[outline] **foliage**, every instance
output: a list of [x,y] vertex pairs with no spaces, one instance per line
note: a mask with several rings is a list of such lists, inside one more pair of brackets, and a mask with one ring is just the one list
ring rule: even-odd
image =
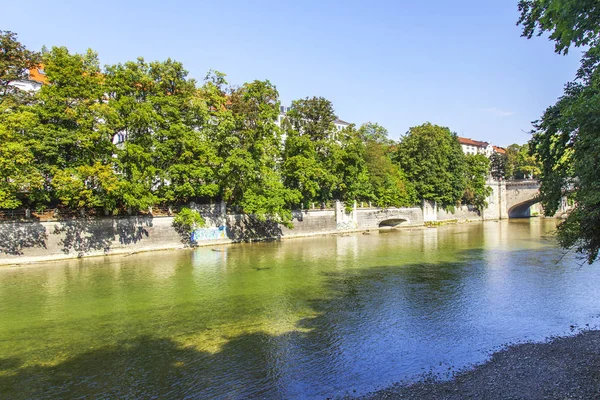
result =
[[528,144],[523,145],[513,144],[506,148],[506,159],[505,168],[506,178],[511,179],[533,179],[539,177],[540,173],[541,173],[540,164],[530,153]]
[[36,125],[37,121],[35,115],[25,112],[21,112],[5,108],[0,103],[0,208],[11,209],[24,205],[29,206],[43,186],[43,177],[35,163],[35,157],[31,148],[31,142],[28,133],[32,126]]
[[[447,129],[428,124],[412,129],[399,147],[387,137],[387,129],[371,121],[359,127],[335,125],[337,119],[332,103],[323,97],[309,97],[293,101],[291,108],[279,126],[279,92],[269,80],[257,80],[231,87],[222,72],[210,71],[202,83],[190,78],[182,63],[174,60],[148,62],[142,58],[101,67],[97,53],[91,50],[77,54],[64,47],[43,48],[41,54],[27,50],[12,32],[0,32],[0,185],[0,208],[26,207],[39,209],[61,205],[72,209],[101,207],[109,211],[146,209],[158,205],[224,201],[259,220],[291,225],[293,208],[313,203],[328,204],[338,199],[349,206],[356,201],[368,201],[383,207],[414,205],[420,197],[436,201],[443,207],[452,207],[463,196],[466,185],[464,157],[455,136]],[[42,65],[48,82],[38,92],[22,94],[12,83],[27,78],[27,69]]]
[[17,40],[17,36],[14,32],[0,30],[0,104],[8,100],[8,98],[12,98],[27,95],[11,84],[16,81],[23,80],[28,78],[28,70],[38,66],[40,62],[40,54],[29,50]]
[[442,208],[453,207],[463,196],[466,185],[465,174],[465,157],[457,138],[448,128],[427,123],[420,126],[410,128],[407,134],[402,138],[395,157],[409,180],[414,185],[419,198],[437,202]]
[[407,179],[404,173],[397,165],[392,162],[391,157],[393,153],[392,147],[389,143],[390,141],[386,136],[364,135],[365,124],[359,129],[359,133],[365,142],[364,157],[370,185],[372,189],[372,199],[379,207],[386,207],[391,206],[398,207],[413,206],[417,201],[417,195],[414,186]]
[[493,152],[490,158],[490,174],[494,180],[505,180],[506,176],[507,156],[506,153]]
[[334,167],[337,162],[336,158],[340,156],[339,151],[339,146],[335,139],[337,133],[334,123],[336,119],[332,104],[328,100],[318,97],[313,97],[294,101],[284,123],[285,134],[286,138],[284,145],[282,165],[282,172],[284,184],[288,187],[299,192],[305,205],[312,201],[323,203],[334,198],[334,194],[340,183],[340,179],[334,172]]
[[600,247],[600,163],[600,139],[598,135],[600,128],[600,6],[597,1],[589,0],[522,0],[519,4],[521,15],[518,23],[523,26],[523,35],[529,38],[534,34],[540,35],[547,32],[555,43],[555,51],[560,54],[566,54],[571,46],[587,46],[575,81],[566,85],[563,96],[552,106],[547,109],[535,126],[534,135],[530,142],[531,154],[541,161],[541,187],[542,201],[546,215],[553,215],[557,210],[562,196],[568,196],[575,201],[575,207],[558,229],[558,237],[561,244],[586,255],[590,264],[597,258]]
[[463,198],[464,201],[475,206],[480,212],[488,206],[487,198],[492,192],[492,188],[486,184],[490,169],[490,160],[484,155],[479,154],[475,155],[465,155],[466,165],[466,186]]
[[204,219],[198,211],[185,207],[179,211],[173,219],[172,225],[180,234],[184,235],[188,235],[192,233],[195,229],[204,227],[206,223]]
[[376,123],[371,122],[367,122],[360,127],[358,131],[359,137],[365,142],[374,142],[378,144],[389,146],[393,145],[394,141],[388,138],[388,132],[386,128]]
[[546,32],[550,34],[549,39],[555,42],[555,52],[559,54],[567,54],[571,45],[580,46],[596,46],[600,29],[600,4],[595,0],[520,0],[518,6],[520,17],[517,23],[523,27],[522,37],[532,38],[535,33],[539,36]]
[[37,116],[24,107],[24,99],[29,96],[12,85],[16,81],[29,77],[27,70],[39,64],[39,54],[26,49],[21,43],[17,41],[16,34],[8,31],[0,31],[0,208],[11,209],[24,205],[29,206],[43,185],[43,178],[35,162],[35,156],[32,150],[32,142],[31,131],[38,123]]

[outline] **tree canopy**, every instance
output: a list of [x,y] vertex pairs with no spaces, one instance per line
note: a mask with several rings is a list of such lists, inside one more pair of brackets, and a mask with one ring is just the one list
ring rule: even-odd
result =
[[466,186],[466,167],[465,158],[456,134],[452,133],[449,128],[426,123],[420,126],[410,128],[407,134],[403,137],[398,146],[396,156],[397,161],[409,180],[414,184],[418,198],[434,201],[443,207],[454,207],[463,196]]
[[[372,121],[359,127],[339,122],[332,102],[317,96],[294,100],[285,116],[280,114],[279,92],[269,80],[255,80],[238,86],[230,85],[223,73],[211,70],[201,82],[189,77],[183,65],[176,60],[148,61],[142,58],[101,67],[98,54],[91,50],[79,55],[64,47],[45,48],[39,53],[26,49],[12,32],[0,32],[0,209],[61,207],[71,209],[100,208],[109,213],[135,212],[159,205],[185,205],[191,201],[204,202],[224,201],[242,212],[287,224],[292,220],[291,209],[340,200],[349,205],[355,202],[370,202],[382,207],[414,206],[423,198],[436,201],[443,207],[452,207],[462,199],[479,207],[483,204],[477,196],[485,179],[483,166],[469,169],[456,136],[449,129],[430,124],[412,128],[399,144],[389,138],[387,129]],[[29,79],[27,69],[43,69],[46,81],[38,91],[26,92],[14,83]]]
[[541,161],[541,190],[544,209],[549,216],[555,213],[563,196],[567,196],[575,201],[575,207],[558,229],[558,237],[561,244],[586,255],[588,262],[592,262],[597,258],[600,247],[600,163],[600,80],[600,3],[594,0],[522,0],[519,4],[521,16],[518,22],[523,28],[523,36],[530,38],[534,35],[549,34],[549,39],[555,42],[555,51],[560,54],[566,54],[571,46],[586,48],[574,81],[566,84],[563,95],[553,106],[549,107],[535,124],[534,135],[530,142],[531,153]]

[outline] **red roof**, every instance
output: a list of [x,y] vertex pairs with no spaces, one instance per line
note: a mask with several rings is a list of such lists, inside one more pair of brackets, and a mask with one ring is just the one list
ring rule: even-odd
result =
[[36,67],[29,69],[29,80],[35,81],[43,84],[47,84],[48,80],[45,74],[44,70],[44,66],[45,65],[41,64]]
[[458,139],[461,144],[474,146],[479,147],[486,147],[490,144],[488,142],[476,141],[469,138],[466,138],[458,137]]
[[502,154],[505,154],[506,152],[507,151],[503,148],[498,146],[493,146],[493,148],[494,152]]

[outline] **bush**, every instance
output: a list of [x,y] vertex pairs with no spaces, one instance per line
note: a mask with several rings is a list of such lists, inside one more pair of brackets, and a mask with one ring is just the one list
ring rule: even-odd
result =
[[344,210],[346,214],[350,214],[354,209],[354,202],[353,202],[348,201],[344,203]]
[[188,235],[192,233],[195,229],[203,227],[207,224],[204,219],[199,212],[186,207],[185,207],[174,217],[172,225],[180,234],[184,235]]

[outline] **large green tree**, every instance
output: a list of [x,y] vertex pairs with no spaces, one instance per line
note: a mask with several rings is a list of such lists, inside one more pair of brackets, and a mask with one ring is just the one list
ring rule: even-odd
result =
[[338,133],[334,123],[337,118],[330,101],[321,97],[314,97],[294,101],[284,121],[285,140],[282,165],[284,182],[286,186],[300,192],[305,206],[312,202],[325,202],[333,199],[341,181],[335,172],[336,155],[339,145],[335,140]]
[[487,179],[490,172],[490,161],[484,154],[479,154],[475,155],[465,155],[466,165],[466,186],[463,199],[466,203],[473,205],[480,211],[482,211],[488,206],[487,198],[492,192],[492,188],[487,185]]
[[509,179],[533,179],[538,177],[541,173],[540,164],[534,156],[530,154],[529,144],[520,145],[518,144],[512,144],[506,148],[506,160],[505,167],[506,177]]
[[28,69],[37,66],[40,59],[38,53],[29,50],[17,40],[16,34],[6,31],[0,31],[0,208],[11,209],[24,205],[29,206],[34,202],[36,195],[42,193],[43,183],[43,178],[38,168],[33,150],[35,142],[31,132],[40,124],[37,115],[24,105],[24,99],[31,97],[14,86],[14,82],[28,77]]
[[35,156],[46,181],[52,184],[46,188],[66,206],[74,208],[91,207],[105,207],[112,208],[116,202],[112,188],[115,180],[112,135],[106,126],[105,121],[109,109],[105,101],[104,85],[97,54],[90,50],[85,54],[71,54],[65,47],[55,47],[42,57],[49,84],[43,86],[37,95],[37,100],[32,109],[39,121],[38,126],[32,128],[36,141]]
[[281,137],[280,130],[276,123],[279,113],[279,102],[277,89],[268,81],[254,80],[230,91],[223,111],[220,115],[228,129],[217,129],[218,155],[222,161],[218,171],[220,189],[224,199],[234,205],[240,206],[245,213],[252,214],[261,220],[268,219],[287,224],[292,219],[291,211],[292,205],[300,202],[299,191],[283,186],[278,162],[281,157]]
[[493,152],[490,158],[490,173],[493,179],[500,180],[504,180],[507,175],[506,169],[507,163],[507,157],[506,153]]
[[558,229],[558,239],[563,246],[585,254],[590,263],[597,258],[600,247],[600,165],[600,72],[600,4],[594,0],[523,0],[518,3],[521,14],[518,22],[523,28],[523,36],[530,38],[547,32],[555,43],[555,52],[566,55],[571,46],[584,46],[584,53],[581,64],[574,81],[566,85],[563,95],[556,104],[548,108],[535,126],[534,135],[530,143],[532,153],[542,161],[541,182],[541,193],[545,211],[549,216],[556,212],[562,196],[568,196],[575,200],[575,207]]
[[359,137],[363,140],[364,146],[364,157],[368,174],[369,182],[372,189],[372,200],[379,206],[383,207],[392,206],[396,207],[411,206],[417,202],[417,196],[414,187],[406,178],[404,173],[397,164],[393,163],[391,158],[394,151],[393,141],[388,138],[386,129],[377,124],[368,123],[361,126],[358,131]]
[[14,100],[27,95],[21,91],[14,85],[15,81],[24,80],[29,77],[29,69],[36,67],[41,63],[40,53],[29,50],[17,40],[17,36],[14,32],[0,30],[0,104],[9,99]]
[[428,123],[419,126],[410,128],[407,134],[402,138],[397,150],[396,158],[409,181],[413,183],[419,198],[437,202],[439,206],[446,208],[453,208],[463,196],[466,185],[465,172],[466,167],[465,158],[456,135],[448,128]]

